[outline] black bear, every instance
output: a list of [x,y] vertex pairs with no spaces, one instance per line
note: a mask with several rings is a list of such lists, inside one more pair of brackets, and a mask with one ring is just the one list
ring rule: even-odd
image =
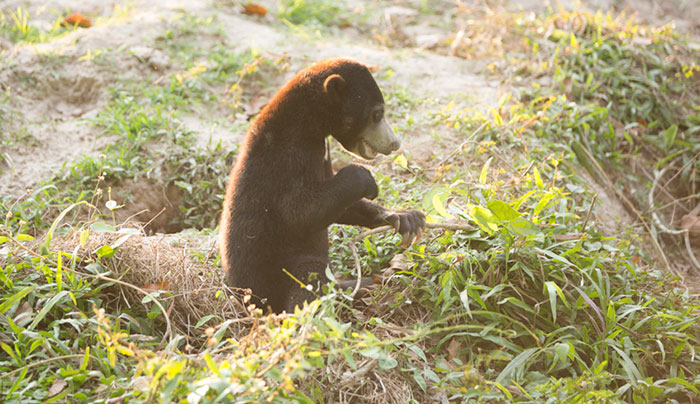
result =
[[326,137],[331,134],[347,150],[365,159],[373,159],[378,153],[387,154],[397,149],[400,143],[384,116],[384,99],[367,66],[348,59],[325,59],[304,70],[291,79],[261,111],[246,134],[227,186],[220,228],[221,263],[227,272],[227,283],[231,286],[251,289],[254,295],[265,300],[274,312],[289,311],[312,295],[283,272],[284,268],[300,281],[318,286],[318,282],[308,278],[314,272],[322,276],[328,261],[328,225],[336,223],[375,227],[391,223],[403,237],[404,243],[412,241],[425,227],[425,216],[419,211],[389,211],[368,200],[377,197],[378,189],[370,171],[358,165],[350,164],[334,174],[326,150]]

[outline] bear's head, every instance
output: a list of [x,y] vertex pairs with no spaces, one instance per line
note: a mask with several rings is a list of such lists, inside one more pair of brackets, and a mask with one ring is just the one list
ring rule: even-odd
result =
[[368,160],[375,158],[379,152],[386,155],[400,148],[400,142],[386,118],[384,100],[381,92],[369,70],[365,65],[348,59],[328,59],[318,63],[324,67],[323,90],[332,106],[331,110],[333,114],[337,114],[337,125],[332,134],[346,150],[358,156]]

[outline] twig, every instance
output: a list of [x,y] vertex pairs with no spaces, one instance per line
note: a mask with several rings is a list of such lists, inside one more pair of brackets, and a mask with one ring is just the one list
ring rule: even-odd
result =
[[[362,279],[361,266],[357,250],[356,243],[371,235],[385,232],[394,229],[394,227],[390,225],[384,225],[361,233],[355,237],[350,242],[350,247],[353,254],[357,276],[356,283],[354,288],[350,295],[353,299],[357,292],[359,291]],[[425,227],[428,229],[439,229],[453,231],[471,231],[475,229],[473,226],[469,225],[449,223],[426,223]]]
[[30,368],[42,365],[48,363],[60,360],[78,358],[82,358],[86,355],[82,354],[73,354],[69,355],[66,355],[55,357],[40,361],[31,363],[7,373],[1,374],[0,378],[8,378],[14,374]]
[[485,128],[488,123],[489,122],[485,122],[467,137],[469,138],[464,141],[456,148],[446,157],[434,167],[440,167],[452,158],[458,153],[462,152],[462,149],[467,143],[471,142],[474,137]]
[[[101,274],[93,274],[76,271],[67,267],[62,267],[62,270],[78,275],[115,283],[136,290],[145,295],[151,295],[151,293],[139,287],[120,280],[108,277]],[[39,254],[18,242],[12,235],[4,231],[0,231],[1,234],[9,239],[14,244],[23,250],[46,262],[50,262],[51,264],[58,265],[58,263],[50,260],[46,257]],[[162,338],[161,342],[164,342],[167,337],[170,337],[171,342],[173,338],[171,322],[168,314],[164,307],[157,299],[152,298],[153,302],[159,307],[166,320],[166,331]]]
[[692,248],[690,244],[689,229],[685,229],[677,230],[666,227],[661,221],[657,213],[652,209],[654,205],[654,192],[657,185],[665,173],[667,169],[665,168],[656,173],[649,192],[648,197],[649,208],[651,212],[654,223],[660,230],[662,232],[674,235],[684,235],[685,246],[690,259],[696,270],[700,272],[700,263],[695,256]]

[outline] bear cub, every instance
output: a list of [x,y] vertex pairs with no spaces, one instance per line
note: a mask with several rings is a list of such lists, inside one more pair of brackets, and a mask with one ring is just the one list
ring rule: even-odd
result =
[[391,223],[402,236],[404,243],[411,243],[425,227],[425,217],[420,211],[390,211],[370,201],[378,196],[378,188],[370,172],[362,166],[351,164],[334,173],[326,149],[326,136],[331,135],[349,152],[370,161],[380,153],[386,155],[399,148],[400,142],[385,117],[383,96],[367,66],[351,60],[336,58],[323,60],[300,72],[287,83],[261,111],[246,134],[227,186],[220,226],[220,240],[222,264],[227,273],[227,282],[230,286],[251,289],[259,308],[264,301],[274,312],[291,311],[314,296],[284,273],[284,268],[301,282],[314,284],[314,290],[318,290],[319,282],[309,277],[312,272],[322,276],[328,261],[328,226],[333,223],[356,225],[372,228]]

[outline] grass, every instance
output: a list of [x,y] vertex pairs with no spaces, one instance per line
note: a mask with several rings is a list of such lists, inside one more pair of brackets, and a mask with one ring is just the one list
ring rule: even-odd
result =
[[[649,178],[640,167],[666,168],[677,177],[665,186],[677,211],[697,204],[698,158],[698,56],[669,28],[651,29],[614,15],[556,11],[526,21],[517,14],[498,15],[515,47],[505,42],[493,76],[508,81],[519,74],[525,83],[549,76],[552,82],[525,87],[487,110],[461,107],[463,99],[427,99],[385,76],[377,77],[386,92],[388,110],[401,133],[435,133],[434,163],[415,161],[409,153],[393,156],[373,169],[384,205],[394,208],[420,208],[433,223],[454,220],[475,226],[473,231],[431,230],[407,250],[394,233],[363,238],[360,259],[365,276],[380,275],[383,286],[353,303],[347,295],[325,288],[323,297],[289,316],[266,316],[252,308],[248,317],[219,319],[213,315],[191,320],[199,335],[165,335],[165,315],[152,301],[173,298],[157,289],[129,308],[121,301],[125,286],[110,278],[124,244],[102,240],[96,230],[107,228],[96,215],[72,217],[87,202],[96,203],[107,184],[146,177],[177,186],[182,194],[180,226],[212,229],[216,224],[226,177],[236,153],[217,144],[201,147],[179,118],[200,111],[232,110],[242,114],[257,94],[278,86],[276,75],[298,60],[251,53],[235,54],[218,45],[205,52],[193,45],[201,38],[221,38],[216,18],[185,17],[156,42],[169,52],[175,67],[156,83],[145,84],[121,80],[113,86],[109,103],[91,123],[116,139],[100,156],[67,163],[61,173],[28,196],[1,198],[0,255],[0,385],[4,402],[93,401],[166,402],[346,402],[361,399],[367,402],[583,402],[686,403],[700,396],[700,303],[649,246],[652,237],[667,255],[683,253],[669,237],[657,237],[648,214],[653,210],[672,223],[670,211],[648,204]],[[596,188],[627,195],[637,222],[613,235],[600,220]],[[354,275],[354,263],[348,242],[363,230],[336,226],[331,228],[331,277]],[[299,22],[324,19],[325,2],[287,3],[303,16]],[[99,245],[88,254],[49,243],[66,233],[78,235],[81,245]],[[191,253],[211,265],[218,257]],[[153,270],[134,266],[130,272]]]
[[77,26],[62,26],[63,16],[59,16],[57,12],[53,12],[57,17],[48,30],[42,30],[38,28],[30,22],[31,15],[30,11],[18,6],[15,10],[0,10],[0,36],[8,39],[13,43],[41,43],[51,41],[77,29]]

